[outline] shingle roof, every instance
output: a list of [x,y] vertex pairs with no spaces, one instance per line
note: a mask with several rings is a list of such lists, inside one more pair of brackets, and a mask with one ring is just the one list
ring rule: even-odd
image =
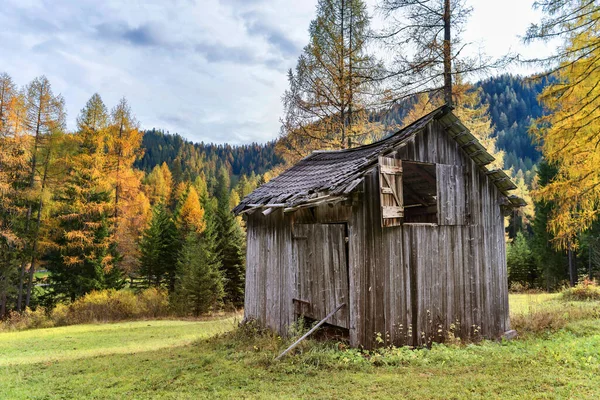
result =
[[[444,106],[437,109],[394,134],[378,142],[350,149],[331,151],[320,151],[314,152],[275,178],[258,188],[243,199],[233,210],[237,215],[247,209],[257,207],[292,207],[310,202],[325,195],[335,198],[350,193],[362,181],[362,177],[378,162],[378,157],[389,152],[418,133],[430,122],[435,119],[440,120],[450,131],[452,127],[458,127],[459,134],[454,135],[465,139],[471,143],[463,148],[475,162],[483,166],[494,160],[470,133],[450,111],[450,108]],[[504,188],[500,188],[508,198]]]

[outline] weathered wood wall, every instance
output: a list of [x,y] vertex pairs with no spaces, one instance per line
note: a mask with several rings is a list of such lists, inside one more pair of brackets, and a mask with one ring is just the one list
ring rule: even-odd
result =
[[438,209],[438,224],[405,224],[399,227],[381,228],[378,198],[378,175],[375,170],[365,178],[359,202],[355,202],[349,226],[350,234],[350,288],[352,303],[350,336],[352,344],[374,347],[378,333],[387,343],[420,345],[439,340],[451,330],[461,337],[497,337],[508,329],[508,300],[503,217],[500,205],[500,193],[471,159],[467,157],[435,121],[428,128],[396,152],[395,157],[405,160],[433,163],[437,163]]
[[292,300],[295,294],[295,276],[297,272],[297,262],[292,259],[292,225],[289,216],[284,216],[283,210],[279,209],[266,216],[259,212],[249,215],[247,222],[247,244],[245,300],[245,317],[255,319],[266,326],[283,334],[287,332],[288,327],[294,320]]
[[[287,334],[289,326],[300,312],[306,311],[307,316],[315,318],[326,315],[342,302],[348,304],[328,322],[345,328],[349,327],[348,272],[346,233],[346,222],[349,218],[351,208],[342,203],[333,207],[321,205],[311,209],[303,209],[285,215],[281,208],[265,216],[259,211],[248,216],[247,223],[246,285],[245,290],[245,317],[257,320],[266,326],[282,334]],[[293,299],[306,300],[311,303],[311,307],[304,310]]]
[[[509,328],[507,283],[503,217],[500,205],[501,194],[472,160],[467,157],[436,121],[391,155],[402,160],[436,163],[438,194],[438,224],[404,224],[400,226],[382,228],[378,173],[376,169],[366,176],[350,208],[345,204],[285,214],[280,210],[265,216],[258,212],[248,216],[248,239],[246,298],[246,317],[255,318],[284,335],[296,316],[292,298],[300,298],[298,249],[294,250],[292,226],[296,223],[330,223],[348,221],[349,303],[349,331],[351,344],[369,348],[377,345],[376,337],[379,333],[386,343],[420,345],[439,340],[451,330],[458,336],[497,337]],[[316,242],[311,251],[317,251],[322,244]]]
[[328,322],[333,325],[349,329],[349,288],[346,235],[346,224],[333,223],[335,224],[295,224],[293,231],[293,254],[298,266],[295,274],[297,299],[302,301],[295,304],[297,313],[302,314],[318,321],[322,319],[342,304],[347,304],[333,315]]

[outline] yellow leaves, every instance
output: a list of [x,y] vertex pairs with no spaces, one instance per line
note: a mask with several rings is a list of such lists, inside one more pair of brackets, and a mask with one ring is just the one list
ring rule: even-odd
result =
[[229,199],[229,205],[230,209],[233,209],[240,201],[241,200],[239,195],[235,190],[231,190],[230,196]]
[[77,256],[64,256],[63,258],[63,262],[66,266],[71,267],[83,264],[83,259]]
[[187,232],[193,232],[200,233],[205,230],[204,211],[200,203],[198,195],[194,187],[190,186],[186,197],[178,213],[177,222],[179,228]]
[[112,255],[108,254],[101,259],[101,264],[105,273],[109,273],[112,270],[113,266],[114,257]]
[[408,112],[405,117],[403,121],[403,125],[406,126],[414,122],[420,118],[428,114],[443,104],[438,100],[431,99],[429,95],[425,94],[419,94],[417,97],[417,101],[415,105]]
[[119,263],[120,268],[127,272],[134,270],[139,264],[139,255],[138,242],[142,232],[147,226],[151,210],[150,202],[144,193],[140,190],[141,184],[141,175],[137,171],[129,170],[128,174],[124,182],[121,198],[119,204],[119,219],[115,235],[118,251],[122,258]]
[[[496,148],[496,138],[492,136],[493,131],[491,120],[488,113],[488,106],[484,104],[479,104],[480,89],[475,90],[473,86],[469,84],[463,84],[458,76],[457,83],[453,86],[454,108],[453,112],[486,149],[495,159],[488,167],[494,169],[494,168],[503,169],[504,165],[504,152]],[[408,125],[444,104],[443,98],[439,97],[431,97],[426,94],[419,94],[417,102],[407,114],[403,122],[404,125]]]
[[533,202],[531,198],[530,191],[525,181],[523,171],[519,170],[516,174],[511,174],[513,182],[514,182],[518,188],[511,192],[511,193],[523,199],[527,204],[523,207],[518,208],[513,211],[519,214],[522,218],[523,223],[528,224],[531,222],[535,214]]
[[[20,238],[10,230],[5,228],[4,229],[0,229],[0,238],[10,246],[13,247],[20,247],[22,244],[22,239]],[[2,228],[1,225],[0,228]]]
[[69,242],[70,247],[82,248],[89,245],[93,243],[93,237],[90,237],[89,232],[78,230],[69,231],[64,233],[64,236]]
[[172,182],[172,175],[166,163],[163,163],[160,167],[156,166],[147,177],[145,182],[144,189],[149,200],[152,205],[155,205],[159,203],[167,203],[171,200]]
[[555,207],[550,217],[548,228],[556,238],[555,245],[559,248],[577,247],[576,236],[590,227],[592,223],[598,216],[600,204],[600,117],[600,13],[600,6],[590,4],[590,8],[578,18],[576,24],[592,22],[586,30],[568,39],[564,58],[557,76],[557,81],[546,88],[540,96],[540,100],[550,113],[539,119],[531,132],[541,145],[542,152],[549,163],[557,165],[558,173],[555,179],[548,185],[535,191],[534,195],[537,201],[554,202]]

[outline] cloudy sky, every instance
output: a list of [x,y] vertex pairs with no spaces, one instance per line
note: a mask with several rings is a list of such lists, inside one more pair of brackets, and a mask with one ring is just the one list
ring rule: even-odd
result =
[[[294,66],[297,58],[308,39],[307,28],[314,16],[316,0],[120,0],[99,1],[85,0],[0,0],[2,4],[0,15],[0,72],[8,72],[18,84],[23,85],[39,75],[46,74],[56,91],[66,97],[69,128],[73,128],[76,115],[93,93],[98,92],[110,108],[122,95],[128,99],[143,128],[160,128],[196,141],[240,143],[263,142],[277,137],[282,110],[280,98],[287,85],[285,72]],[[474,10],[465,35],[466,41],[474,43],[470,51],[482,49],[489,55],[498,56],[510,50],[536,56],[547,54],[550,49],[544,45],[524,47],[518,38],[530,23],[539,20],[539,14],[531,9],[532,0],[506,0],[499,2],[484,0],[467,0]],[[378,0],[368,0],[369,10],[372,15]],[[513,66],[510,72],[527,73],[523,68]],[[373,25],[378,26],[382,21],[375,15]]]

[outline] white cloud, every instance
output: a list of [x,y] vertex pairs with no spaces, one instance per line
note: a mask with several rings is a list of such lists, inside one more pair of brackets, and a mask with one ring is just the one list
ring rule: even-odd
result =
[[[2,59],[0,70],[8,72],[19,83],[24,85],[38,75],[47,75],[56,91],[66,98],[71,129],[79,111],[94,92],[99,92],[109,108],[125,95],[145,128],[154,127],[180,133],[193,141],[243,143],[269,140],[277,136],[282,111],[280,98],[287,85],[286,70],[293,67],[301,49],[307,43],[309,22],[314,16],[316,0],[293,2],[286,0],[191,0],[132,2],[126,1],[4,0],[0,17],[0,52]],[[512,42],[516,51],[521,48],[515,35],[522,33],[529,22],[540,16],[529,11],[531,1],[507,0],[500,7],[486,0],[472,0],[475,10],[466,34],[470,38],[486,38],[482,44],[492,56]],[[371,10],[376,0],[367,2]]]

